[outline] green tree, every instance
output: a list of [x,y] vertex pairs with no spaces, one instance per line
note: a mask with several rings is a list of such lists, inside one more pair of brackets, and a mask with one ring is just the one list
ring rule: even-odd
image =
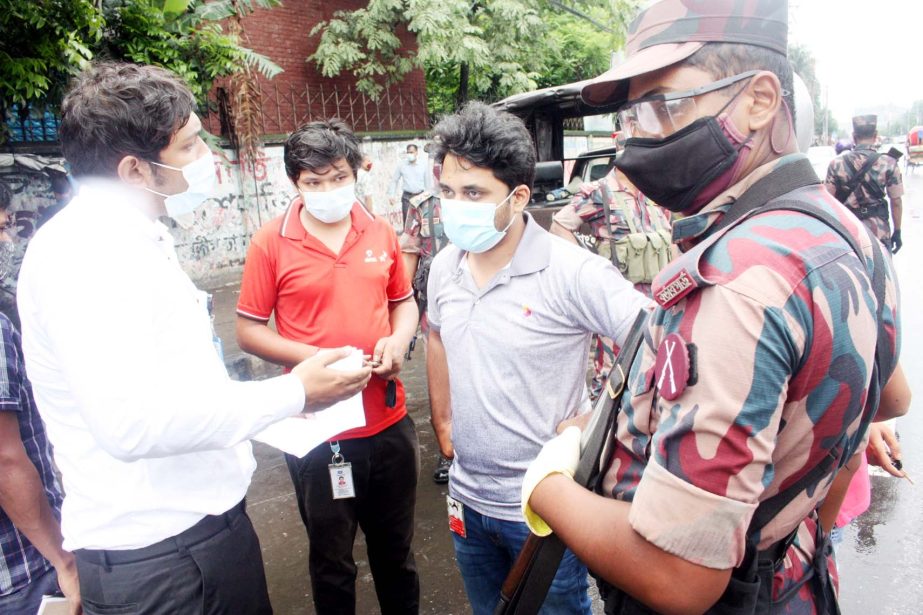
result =
[[5,117],[7,109],[14,105],[24,108],[34,102],[59,97],[68,78],[85,65],[92,57],[91,47],[101,38],[103,21],[99,12],[90,0],[60,0],[39,2],[26,0],[0,0],[0,105],[0,117]]
[[[361,91],[376,97],[387,86],[399,81],[416,66],[425,70],[431,113],[438,114],[452,110],[469,98],[494,99],[546,85],[562,83],[600,72],[608,65],[609,51],[621,45],[628,13],[636,7],[636,0],[583,0],[568,7],[556,0],[370,0],[367,6],[353,11],[337,11],[331,20],[317,24],[310,35],[320,35],[319,47],[309,60],[316,62],[324,75],[330,77],[346,72],[353,74]],[[404,30],[416,35],[417,51],[404,47],[398,33]]]
[[6,110],[15,103],[24,114],[31,104],[40,103],[54,107],[59,104],[68,79],[94,58],[119,60],[163,66],[184,78],[203,106],[215,80],[221,77],[259,72],[270,78],[282,71],[277,65],[243,45],[239,19],[258,7],[268,8],[279,4],[280,0],[45,0],[0,0],[0,83],[0,117],[6,117]]

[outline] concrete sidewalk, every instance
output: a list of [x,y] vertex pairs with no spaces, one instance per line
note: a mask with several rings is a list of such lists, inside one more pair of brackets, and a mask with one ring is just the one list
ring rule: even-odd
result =
[[[408,410],[416,425],[420,442],[422,466],[417,495],[416,524],[414,547],[421,585],[421,614],[448,615],[470,613],[460,577],[454,562],[454,551],[447,523],[445,498],[448,487],[432,483],[431,475],[439,453],[429,424],[429,406],[425,380],[425,367],[422,349],[418,349],[410,362],[405,363],[402,379],[406,389]],[[314,614],[307,564],[308,543],[305,529],[299,516],[290,477],[281,452],[255,442],[254,449],[258,464],[248,495],[248,510],[260,538],[271,599],[276,615],[303,615]],[[236,304],[239,293],[239,283],[210,290],[214,295],[215,327],[223,342],[226,363],[234,379],[263,378],[281,373],[280,369],[239,351],[235,336]],[[371,573],[367,562],[364,538],[360,530],[353,553],[358,566],[357,591],[357,613],[362,615],[379,613]]]

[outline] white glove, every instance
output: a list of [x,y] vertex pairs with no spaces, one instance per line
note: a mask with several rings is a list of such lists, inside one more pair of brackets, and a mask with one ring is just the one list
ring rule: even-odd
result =
[[530,465],[524,477],[522,488],[521,501],[522,512],[526,523],[532,532],[539,536],[546,536],[552,533],[551,528],[529,507],[529,500],[534,489],[544,478],[555,473],[560,473],[572,478],[578,466],[580,453],[580,442],[581,430],[575,426],[570,426],[557,436],[545,444],[535,459]]

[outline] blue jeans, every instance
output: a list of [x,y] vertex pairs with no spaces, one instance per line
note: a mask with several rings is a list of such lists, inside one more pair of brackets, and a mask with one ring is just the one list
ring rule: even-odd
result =
[[[474,615],[492,615],[499,600],[501,587],[530,531],[525,523],[500,520],[482,515],[469,507],[465,507],[464,514],[467,538],[462,538],[453,532],[456,559]],[[588,593],[588,570],[568,548],[565,553],[541,610],[540,615],[591,615],[591,603]]]
[[34,579],[27,586],[7,596],[0,596],[0,613],[7,615],[34,615],[38,610],[43,595],[51,595],[58,591],[57,577],[53,567]]

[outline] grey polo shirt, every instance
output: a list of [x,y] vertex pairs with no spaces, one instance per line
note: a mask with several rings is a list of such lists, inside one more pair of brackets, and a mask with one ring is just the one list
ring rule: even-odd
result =
[[638,311],[651,305],[649,299],[634,289],[608,261],[547,232],[526,213],[526,228],[511,262],[480,290],[476,286],[465,261],[466,253],[451,245],[438,254],[432,263],[428,286],[428,315],[430,326],[440,333],[447,355],[452,413],[452,436],[456,458],[451,470],[450,495],[483,515],[511,521],[521,521],[520,494],[523,475],[545,442],[553,437],[560,421],[591,409],[585,382],[591,333],[600,333],[622,344]]

